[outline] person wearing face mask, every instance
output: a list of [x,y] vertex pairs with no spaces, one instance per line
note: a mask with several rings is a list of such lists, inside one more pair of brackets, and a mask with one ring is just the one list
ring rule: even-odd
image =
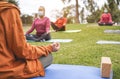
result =
[[98,25],[103,26],[103,25],[107,25],[112,26],[114,23],[112,20],[111,14],[107,12],[109,11],[106,9],[105,8],[103,15],[102,13],[99,23],[98,21]]
[[65,31],[66,29],[66,25],[67,21],[66,14],[65,14],[59,18],[54,22],[51,22],[51,25],[53,29],[57,32],[58,31]]
[[[35,19],[33,23],[31,28],[27,31],[25,35],[26,35],[26,39],[29,40],[33,40],[38,42],[39,41],[46,41],[51,39],[50,32],[50,21],[48,17],[45,17],[45,8],[42,6],[40,6],[38,12],[38,18]],[[36,30],[36,34],[29,34],[34,31],[34,28]]]

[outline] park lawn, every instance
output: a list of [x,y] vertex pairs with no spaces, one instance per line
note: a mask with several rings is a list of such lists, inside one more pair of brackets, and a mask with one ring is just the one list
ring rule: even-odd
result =
[[[111,29],[119,29],[120,31],[120,26],[101,26],[101,27],[96,24],[68,24],[67,26],[67,30],[72,30],[76,29],[77,30],[81,29],[83,31],[76,33],[72,33],[56,32],[52,32],[51,34],[52,38],[74,39],[73,40],[73,41],[69,43],[61,43],[61,47],[59,51],[57,53],[53,53],[54,60],[53,63],[60,64],[69,64],[80,65],[91,66],[100,67],[100,63],[101,59],[102,56],[106,56],[111,58],[113,71],[114,71],[114,75],[113,79],[120,79],[120,45],[99,45],[95,43],[99,40],[100,40],[120,41],[120,34],[106,34],[105,35],[104,30]],[[51,43],[41,42],[30,42],[30,44],[39,46],[42,45],[46,45]],[[24,31],[25,32],[31,27],[25,26],[27,27],[23,27]]]

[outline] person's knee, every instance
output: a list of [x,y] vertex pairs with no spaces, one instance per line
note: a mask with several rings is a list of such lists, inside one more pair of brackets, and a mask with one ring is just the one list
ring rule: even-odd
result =
[[49,55],[45,57],[46,56],[42,56],[40,59],[41,62],[44,68],[45,68],[52,64],[53,58],[52,54],[49,54]]

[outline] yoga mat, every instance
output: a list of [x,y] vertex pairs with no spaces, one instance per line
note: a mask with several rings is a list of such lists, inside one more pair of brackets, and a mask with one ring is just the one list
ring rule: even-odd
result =
[[102,40],[95,42],[98,44],[120,44],[120,42],[116,41],[109,41]]
[[67,65],[57,64],[53,64],[51,65],[45,70],[46,74],[45,77],[41,77],[31,78],[29,79],[112,79],[113,74],[111,70],[111,74],[110,78],[103,78],[101,77],[100,68],[88,66],[73,65]]
[[[44,41],[39,41],[42,42],[58,42],[65,43],[72,42],[72,39],[50,39],[52,40]],[[33,40],[27,40],[27,42],[36,42]]]
[[52,39],[45,42],[61,42],[65,43],[70,42],[73,40],[71,39]]
[[110,33],[116,34],[120,34],[120,30],[105,30],[104,33],[109,33],[112,34]]
[[67,30],[63,32],[70,33],[80,32],[82,30]]

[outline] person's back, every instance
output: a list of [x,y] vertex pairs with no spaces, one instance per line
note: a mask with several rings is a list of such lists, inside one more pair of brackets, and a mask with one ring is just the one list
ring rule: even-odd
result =
[[45,74],[44,69],[42,64],[39,60],[40,57],[42,56],[46,56],[52,52],[53,52],[54,49],[57,50],[53,47],[55,47],[55,45],[41,46],[32,46],[26,42],[26,40],[23,31],[22,27],[22,23],[19,15],[20,13],[18,8],[12,4],[9,3],[4,1],[0,1],[0,38],[1,36],[0,41],[0,79],[21,79],[33,77],[40,76],[44,76]]

